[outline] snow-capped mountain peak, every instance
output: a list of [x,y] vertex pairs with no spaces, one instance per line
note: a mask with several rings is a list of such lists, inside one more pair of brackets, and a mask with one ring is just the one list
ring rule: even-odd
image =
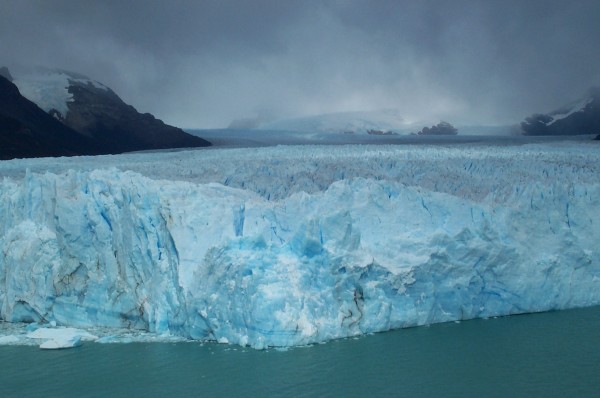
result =
[[589,134],[596,134],[600,133],[600,88],[595,87],[588,90],[583,97],[547,114],[535,114],[528,117],[521,124],[524,134],[529,135],[566,135]]
[[110,91],[108,87],[98,82],[78,74],[57,69],[43,68],[39,67],[15,74],[13,83],[18,87],[22,95],[31,101],[37,104],[40,108],[61,120],[65,118],[69,110],[68,104],[74,101],[73,94],[69,92],[69,86],[73,84],[91,85],[99,89]]

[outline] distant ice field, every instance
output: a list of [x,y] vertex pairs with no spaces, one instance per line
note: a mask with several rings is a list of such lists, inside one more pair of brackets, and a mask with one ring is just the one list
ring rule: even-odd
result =
[[188,129],[187,132],[205,139],[209,141],[218,147],[250,147],[284,145],[452,145],[473,144],[496,145],[517,145],[566,141],[590,141],[596,135],[560,136],[534,136],[510,135],[515,127],[507,126],[459,126],[460,134],[455,136],[433,135],[415,135],[410,133],[420,129],[415,127],[410,130],[396,130],[397,134],[387,135],[372,135],[367,133],[366,129],[361,132],[327,132],[315,130],[296,131],[282,130],[231,129]]
[[[18,159],[0,162],[0,177],[22,178],[27,170],[33,173],[63,173],[68,170],[87,171],[114,167],[122,171],[133,171],[155,180],[164,179],[184,181],[202,184],[213,182],[235,187],[246,189],[265,194],[281,191],[287,194],[301,191],[312,192],[323,190],[336,180],[357,177],[387,179],[419,186],[424,175],[432,174],[431,179],[436,181],[435,175],[439,170],[436,164],[454,171],[456,178],[448,183],[458,183],[463,177],[487,179],[498,164],[502,165],[519,163],[524,166],[534,160],[547,164],[554,164],[572,159],[595,176],[598,166],[595,162],[600,142],[591,140],[591,136],[559,137],[507,137],[503,136],[421,137],[404,136],[395,138],[400,144],[386,144],[387,137],[367,137],[370,143],[353,144],[344,141],[340,144],[325,140],[325,145],[315,144],[315,140],[299,145],[282,145],[277,138],[265,137],[254,145],[237,141],[240,134],[249,135],[249,131],[226,130],[228,135],[218,146],[207,148],[155,151],[113,155],[26,159]],[[501,178],[507,183],[503,185],[508,188],[515,174],[524,174],[537,181],[536,171],[511,166],[509,173],[494,172],[494,179]],[[464,170],[463,162],[478,160],[479,169]],[[406,170],[415,167],[421,170],[415,175]],[[323,168],[322,172],[314,173],[317,168]],[[331,167],[337,172],[328,172]],[[479,191],[483,188],[472,186]]]
[[286,145],[245,148],[219,148],[72,158],[12,160],[0,162],[0,319],[0,344],[31,344],[18,322],[101,331],[92,333],[106,341],[128,341],[130,335],[217,341],[257,347],[301,345],[416,325],[595,305],[600,304],[600,254],[596,248],[600,237],[600,143],[587,140],[543,140],[517,141],[478,139],[473,142],[393,145]]

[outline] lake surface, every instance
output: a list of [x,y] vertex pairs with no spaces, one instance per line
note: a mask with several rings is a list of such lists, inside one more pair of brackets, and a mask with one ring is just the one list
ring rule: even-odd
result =
[[79,348],[45,352],[36,347],[0,346],[0,397],[166,397],[190,396],[197,397],[277,396],[296,397],[374,397],[380,396],[411,397],[533,397],[591,397],[600,394],[600,307],[443,324],[407,329],[299,348],[261,351],[229,345],[190,343],[149,343],[109,344],[87,343]]

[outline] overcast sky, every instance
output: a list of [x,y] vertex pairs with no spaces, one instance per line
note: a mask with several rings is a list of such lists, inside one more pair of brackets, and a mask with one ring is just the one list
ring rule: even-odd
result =
[[398,109],[407,121],[445,119],[454,123],[514,124],[533,112],[546,112],[582,95],[591,86],[600,84],[600,1],[473,0],[407,1],[346,0],[332,1],[293,0],[183,1],[171,0],[115,1],[55,0],[0,0],[0,66],[19,63],[57,67],[78,72],[108,85],[127,102],[176,126],[201,128],[226,127],[233,119],[263,117],[272,119],[340,111]]

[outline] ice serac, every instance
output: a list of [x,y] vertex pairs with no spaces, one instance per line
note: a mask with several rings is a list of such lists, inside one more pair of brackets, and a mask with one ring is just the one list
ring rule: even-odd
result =
[[[137,173],[115,169],[42,174],[28,173],[21,179],[5,179],[0,184],[0,317],[8,321],[51,322],[74,327],[102,326],[135,328],[197,339],[208,339],[257,347],[298,345],[367,333],[431,323],[600,304],[600,255],[596,248],[600,237],[600,183],[580,176],[586,171],[573,164],[554,165],[557,182],[527,179],[518,170],[502,169],[501,173],[515,174],[514,185],[494,190],[494,180],[484,186],[469,185],[462,179],[443,178],[443,159],[436,158],[442,191],[390,180],[360,177],[337,181],[320,191],[293,193],[271,201],[268,195],[214,183],[152,180]],[[527,173],[548,172],[532,159]],[[466,167],[481,167],[487,160],[474,158]]]

